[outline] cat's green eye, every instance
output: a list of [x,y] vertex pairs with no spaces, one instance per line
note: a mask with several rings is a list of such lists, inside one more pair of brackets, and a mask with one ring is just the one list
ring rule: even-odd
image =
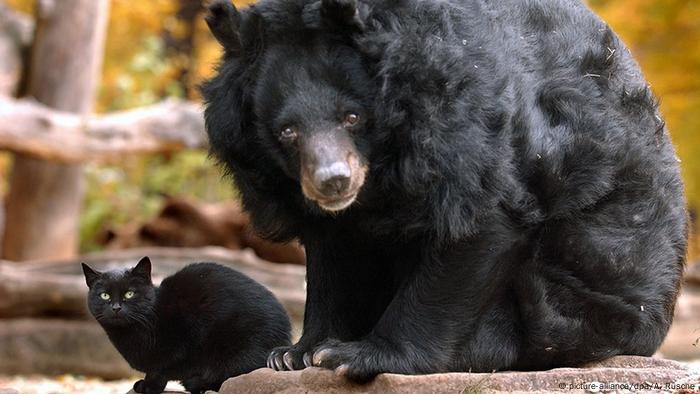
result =
[[126,299],[130,299],[134,297],[135,293],[132,291],[128,291],[124,294],[124,298]]
[[110,299],[110,295],[104,292],[100,294],[100,298],[104,300],[108,300]]

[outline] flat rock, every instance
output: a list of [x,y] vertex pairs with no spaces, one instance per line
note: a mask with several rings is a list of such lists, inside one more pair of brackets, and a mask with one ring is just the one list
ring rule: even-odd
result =
[[[500,392],[528,393],[539,392],[642,392],[647,391],[675,393],[683,389],[700,390],[700,372],[692,370],[680,363],[667,360],[633,356],[620,356],[582,368],[564,368],[534,372],[462,373],[455,373],[414,376],[384,374],[364,385],[353,384],[331,371],[315,368],[290,372],[275,372],[269,369],[259,369],[249,374],[230,379],[224,383],[218,394],[250,393],[255,394],[284,393],[338,393],[477,393]],[[609,387],[600,387],[605,383]]]

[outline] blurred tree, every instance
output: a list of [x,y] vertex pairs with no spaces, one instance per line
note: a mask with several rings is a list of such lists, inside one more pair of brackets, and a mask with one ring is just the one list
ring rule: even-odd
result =
[[[45,104],[61,110],[86,114],[91,112],[102,59],[103,45],[109,4],[108,0],[62,0],[53,2],[40,2],[41,6],[37,8],[36,29],[29,67],[28,95]],[[10,260],[70,257],[76,253],[78,244],[78,226],[84,186],[82,166],[57,164],[22,155],[15,155],[6,203],[6,230],[3,239],[3,257]]]
[[155,103],[165,96],[183,97],[177,87],[175,65],[169,64],[163,40],[163,33],[167,26],[177,26],[177,0],[153,0],[145,1],[113,0],[107,37],[105,61],[102,81],[97,108],[99,112],[131,108]]
[[0,0],[0,94],[4,95],[13,96],[17,95],[22,89],[22,77],[24,76],[23,67],[27,60],[32,38],[34,28],[32,19],[27,15],[11,9]]
[[[700,0],[589,0],[591,5],[624,39],[640,63],[656,95],[660,98],[661,108],[679,154],[690,208],[697,213],[700,209]],[[690,256],[694,258],[699,252],[697,238],[692,237]]]
[[164,33],[164,40],[167,54],[176,70],[175,80],[176,80],[183,96],[188,98],[192,97],[192,86],[191,75],[196,63],[195,38],[197,23],[204,8],[200,0],[178,0],[178,8],[176,15],[178,23],[170,29],[166,29]]
[[[128,0],[113,0],[107,40],[105,64],[97,111],[107,111],[130,108],[154,103],[165,97],[199,99],[198,85],[212,74],[214,66],[220,55],[219,46],[211,36],[202,17],[202,0],[155,0],[136,2]],[[240,6],[252,1],[234,1]],[[28,0],[12,0],[18,2]]]
[[[166,96],[198,98],[196,86],[213,72],[213,67],[220,54],[218,44],[211,38],[201,15],[194,15],[202,2],[195,0],[152,0],[146,1],[112,0],[103,76],[96,109],[102,111],[130,108],[155,102]],[[700,212],[700,115],[700,49],[700,0],[588,0],[589,4],[621,35],[639,61],[655,92],[661,98],[661,107],[680,155],[690,206]],[[21,11],[31,11],[34,0],[4,0]],[[239,7],[252,1],[234,1]],[[185,44],[172,44],[177,41]]]

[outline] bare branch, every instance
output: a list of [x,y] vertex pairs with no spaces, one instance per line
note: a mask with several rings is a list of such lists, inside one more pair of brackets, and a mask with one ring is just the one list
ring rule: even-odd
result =
[[201,107],[194,103],[168,100],[158,104],[133,110],[103,115],[82,116],[54,110],[31,100],[16,100],[0,96],[0,149],[8,150],[58,162],[113,161],[127,155],[142,153],[169,153],[184,149],[203,148],[207,146],[207,141]]

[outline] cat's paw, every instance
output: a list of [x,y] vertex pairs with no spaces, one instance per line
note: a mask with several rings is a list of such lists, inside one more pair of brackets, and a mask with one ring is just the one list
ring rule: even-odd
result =
[[142,394],[158,394],[162,393],[165,388],[166,384],[159,381],[157,382],[148,382],[142,379],[136,382],[135,382],[133,386],[133,390],[137,393]]
[[203,376],[193,376],[181,381],[181,383],[189,394],[201,394],[209,390],[218,391],[220,388],[223,381],[214,380],[214,381],[205,379]]
[[137,393],[141,394],[145,393],[145,383],[143,379],[140,380],[134,383],[133,388],[133,390]]
[[288,371],[304,369],[306,367],[311,365],[309,364],[305,364],[304,359],[305,350],[296,344],[295,346],[284,346],[273,349],[268,358],[267,363],[267,367],[277,371]]

